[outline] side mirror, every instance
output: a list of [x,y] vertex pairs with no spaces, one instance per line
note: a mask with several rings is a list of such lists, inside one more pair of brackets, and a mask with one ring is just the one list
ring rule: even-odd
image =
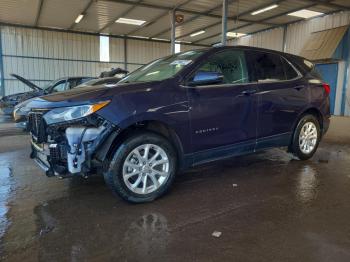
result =
[[220,72],[202,71],[198,71],[194,76],[192,81],[189,82],[189,85],[192,86],[207,85],[214,84],[218,84],[223,83],[224,78],[223,74],[219,73]]

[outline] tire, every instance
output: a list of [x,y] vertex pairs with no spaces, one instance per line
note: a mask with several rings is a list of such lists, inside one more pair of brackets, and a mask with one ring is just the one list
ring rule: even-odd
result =
[[[141,132],[131,136],[121,143],[115,152],[112,160],[109,165],[108,171],[104,173],[104,177],[107,184],[112,190],[115,193],[128,202],[137,203],[149,202],[163,195],[168,191],[174,180],[176,174],[177,164],[177,159],[175,151],[172,145],[163,137],[157,134],[150,132]],[[148,153],[145,159],[146,150]],[[151,162],[153,156],[155,159]],[[152,166],[154,164],[158,165]]]
[[291,153],[296,157],[301,160],[306,160],[312,157],[316,151],[320,141],[321,136],[320,125],[319,120],[313,115],[309,114],[302,117],[298,123],[294,131],[293,138],[290,148]]

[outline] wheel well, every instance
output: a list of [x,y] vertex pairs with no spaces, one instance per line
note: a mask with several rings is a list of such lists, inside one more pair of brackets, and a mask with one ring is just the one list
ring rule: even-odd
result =
[[109,151],[109,157],[113,157],[112,156],[118,146],[129,137],[138,132],[143,131],[148,131],[153,132],[166,138],[173,146],[177,153],[178,161],[181,161],[181,157],[183,152],[182,144],[178,136],[174,130],[166,124],[162,122],[156,121],[141,121],[143,122],[138,122],[122,130],[120,134],[118,134],[116,138],[113,142]]
[[307,110],[301,115],[303,116],[309,114],[310,114],[314,116],[318,119],[321,131],[322,129],[323,131],[323,117],[321,113],[318,109],[314,108],[311,108]]
[[[292,134],[288,151],[292,150],[290,148],[290,147],[294,137],[295,131],[296,128],[301,118],[305,116],[310,114],[316,117],[319,123],[321,131],[322,129],[323,131],[323,117],[321,113],[318,109],[314,108],[309,108],[301,114],[294,125],[292,130]],[[322,132],[321,133],[322,135]]]

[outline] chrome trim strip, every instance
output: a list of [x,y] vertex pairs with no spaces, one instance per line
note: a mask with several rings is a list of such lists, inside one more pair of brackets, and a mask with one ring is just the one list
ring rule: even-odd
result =
[[44,150],[44,148],[39,146],[40,145],[38,145],[32,140],[31,139],[31,144],[34,146],[37,151],[43,152]]
[[46,172],[49,170],[49,166],[48,168],[42,161],[37,158],[34,158],[34,160],[39,166],[41,168]]

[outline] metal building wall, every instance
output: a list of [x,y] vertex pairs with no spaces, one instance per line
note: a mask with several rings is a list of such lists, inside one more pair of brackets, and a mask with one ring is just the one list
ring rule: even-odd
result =
[[141,66],[149,62],[161,57],[166,56],[170,54],[170,44],[168,43],[156,42],[139,40],[127,39],[127,60],[129,64],[128,66],[128,70],[131,71],[135,70]]
[[242,37],[239,38],[234,40],[230,40],[228,41],[228,45],[241,45],[258,47],[271,49],[281,51],[283,50],[283,33],[284,29],[281,27],[282,28],[277,28],[261,32],[255,34]]
[[[287,26],[285,38],[286,52],[298,55],[312,32],[324,30],[346,25],[350,24],[350,11],[345,12],[340,12],[320,17],[291,24]],[[283,51],[283,34],[284,28],[282,27],[277,28],[242,37],[238,39],[228,41],[228,45],[243,45],[259,47]]]
[[128,71],[132,71],[146,63],[159,57],[170,54],[170,48],[169,43],[154,42],[139,40],[134,40],[112,37],[110,39],[110,62],[107,63],[99,61],[99,36],[95,35],[81,34],[15,27],[0,26],[0,32],[1,36],[4,77],[4,94],[7,95],[29,90],[25,85],[10,76],[11,73],[15,73],[24,77],[33,82],[39,86],[43,86],[47,84],[52,80],[66,76],[98,76],[100,72],[108,70],[113,67],[127,67]]
[[99,62],[99,40],[96,36],[50,31],[13,27],[1,27],[2,49],[4,72],[5,95],[24,91],[28,90],[26,86],[9,75],[15,73],[24,77],[32,81],[39,86],[43,86],[53,80],[65,76],[76,76],[80,75],[95,76],[99,74],[99,72],[110,68],[109,64]]
[[181,47],[181,52],[186,51],[197,49],[201,49],[205,48],[203,46],[187,45],[182,44]]

